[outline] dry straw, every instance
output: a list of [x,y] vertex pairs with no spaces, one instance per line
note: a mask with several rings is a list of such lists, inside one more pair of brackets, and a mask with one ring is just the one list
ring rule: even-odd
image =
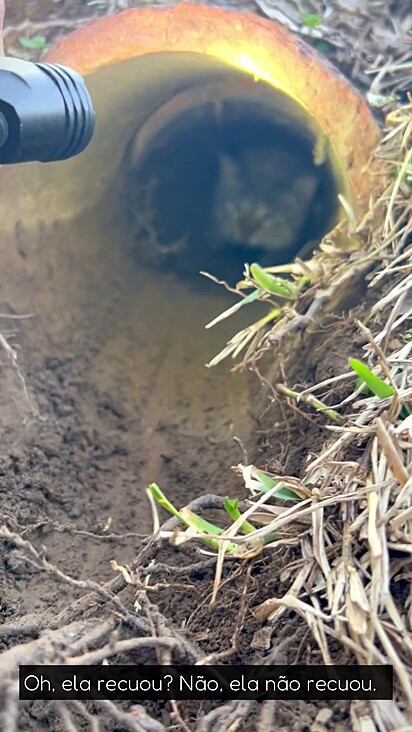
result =
[[[354,261],[332,266],[334,252],[327,243],[316,259],[320,272],[323,295],[341,293],[361,266],[368,264],[370,293],[377,295],[367,327],[358,321],[358,327],[365,340],[364,350],[369,369],[379,375],[393,388],[394,396],[386,400],[374,394],[361,398],[355,386],[350,397],[332,407],[344,418],[340,425],[330,424],[333,438],[326,441],[322,450],[307,465],[300,479],[277,476],[284,486],[311,492],[311,497],[277,514],[270,493],[264,494],[256,508],[260,517],[266,513],[264,526],[243,538],[231,529],[227,535],[242,542],[264,541],[266,536],[276,534],[283,544],[296,545],[296,534],[300,536],[301,562],[294,563],[290,587],[284,596],[267,600],[255,612],[257,619],[271,623],[274,636],[279,620],[286,611],[298,613],[307,624],[326,664],[332,663],[328,641],[331,637],[359,664],[393,664],[395,676],[395,697],[393,701],[373,701],[368,709],[353,703],[351,712],[354,729],[384,732],[412,729],[412,417],[410,406],[412,393],[412,336],[409,332],[412,314],[411,286],[412,282],[412,105],[411,100],[389,114],[384,138],[375,158],[385,162],[388,183],[383,193],[372,202],[369,214],[356,230],[361,246]],[[305,396],[332,388],[334,383],[352,376],[348,373],[314,386],[297,396],[303,402]],[[280,321],[264,339],[275,344],[291,324]],[[254,520],[253,498],[246,516],[250,522]],[[363,450],[357,461],[350,457],[361,444]],[[252,493],[256,493],[253,482],[245,476]],[[311,522],[311,532],[307,531],[307,520]],[[319,297],[319,291],[314,293],[313,302]]]

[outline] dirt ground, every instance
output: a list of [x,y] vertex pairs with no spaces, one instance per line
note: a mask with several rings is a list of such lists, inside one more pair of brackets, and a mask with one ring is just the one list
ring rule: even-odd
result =
[[[1,457],[1,520],[31,543],[61,572],[76,580],[108,582],[113,576],[110,560],[129,565],[142,547],[141,536],[151,531],[151,514],[142,489],[155,479],[178,507],[205,493],[243,497],[242,481],[229,470],[243,458],[236,444],[215,438],[213,410],[206,415],[211,427],[202,435],[190,436],[177,415],[164,414],[147,441],[141,409],[130,409],[121,390],[101,390],[94,384],[94,357],[63,344],[55,356],[36,351],[36,330],[29,321],[18,329],[22,370],[42,416],[24,428],[11,431],[18,443]],[[156,555],[158,589],[150,593],[150,599],[173,628],[185,628],[185,636],[203,655],[216,654],[216,659],[236,663],[265,663],[283,641],[289,640],[277,663],[321,663],[319,653],[301,619],[289,612],[277,626],[276,639],[262,638],[262,626],[251,613],[266,599],[284,594],[288,586],[288,571],[283,578],[282,571],[294,558],[293,549],[279,550],[246,564],[228,563],[224,573],[224,583],[215,605],[209,605],[215,570],[201,555],[193,556],[193,549],[173,549],[166,546]],[[28,564],[21,551],[5,541],[1,559],[1,606],[0,649],[10,648],[33,637],[33,624],[42,629],[55,628],[57,618],[71,607],[75,599],[85,596],[84,590]],[[307,459],[323,442],[326,435],[320,424],[275,404],[269,411],[257,410],[255,428],[244,442],[250,456],[259,466],[297,476]],[[333,320],[307,345],[292,383],[309,385],[344,370],[348,342],[355,357],[360,351],[352,318],[348,321]],[[323,705],[281,702],[277,706],[273,729],[297,732],[310,731]],[[66,730],[52,703],[37,702],[21,710],[19,731]],[[335,703],[329,729],[339,732],[348,729],[348,703]],[[264,729],[257,704],[240,728],[246,732]],[[200,712],[199,704],[180,703],[180,710],[190,726]],[[152,654],[134,652],[126,662],[146,662],[155,660]],[[102,728],[119,732],[129,728],[114,724],[102,714]],[[133,605],[133,592],[126,590],[121,597],[126,608]],[[150,704],[147,711],[164,719],[164,712]],[[337,649],[336,662],[346,662]],[[275,430],[268,430],[269,422],[278,424]],[[86,729],[78,719],[78,730]],[[364,316],[362,309],[352,316]]]
[[[245,457],[232,436],[240,436],[250,459],[261,467],[298,477],[307,459],[328,436],[321,417],[296,411],[277,400],[270,405],[254,375],[229,375],[226,365],[206,373],[202,366],[233,329],[232,323],[211,340],[196,343],[196,321],[206,322],[226,301],[224,295],[193,294],[191,314],[177,316],[181,287],[170,278],[167,293],[141,311],[142,298],[150,298],[150,286],[124,269],[128,266],[112,253],[93,271],[92,255],[86,256],[64,228],[57,235],[69,244],[57,258],[51,258],[47,235],[34,246],[27,243],[28,232],[17,232],[20,262],[11,273],[12,254],[6,256],[2,271],[11,274],[0,283],[0,330],[17,351],[21,374],[11,369],[5,356],[0,365],[5,385],[1,396],[0,522],[29,542],[50,565],[42,570],[25,558],[27,548],[3,541],[0,569],[0,651],[22,643],[75,618],[76,601],[92,591],[91,582],[104,584],[114,579],[111,561],[129,565],[145,546],[142,540],[152,529],[152,513],[143,489],[156,480],[178,508],[205,494],[245,496],[242,480],[230,468]],[[261,624],[253,617],[253,609],[268,598],[282,595],[288,587],[288,571],[281,573],[294,560],[294,549],[277,550],[246,563],[228,562],[224,571],[224,584],[213,607],[210,603],[215,567],[192,548],[175,549],[166,544],[156,553],[157,588],[150,592],[154,622],[166,622],[202,653],[232,663],[320,663],[320,655],[306,626],[296,614],[286,612],[277,627],[277,638],[263,638]],[[362,343],[355,325],[356,317],[368,321],[368,304],[354,305],[349,314],[328,318],[319,332],[301,334],[300,359],[288,372],[288,383],[308,386],[346,370],[348,355],[360,356]],[[47,35],[47,42],[77,26],[79,20],[107,12],[108,3],[64,1],[18,2],[8,3],[6,41],[10,52],[17,53],[19,35]],[[348,703],[334,703],[327,724],[316,720],[323,705],[280,702],[271,720],[262,720],[259,705],[253,703],[240,729],[244,732],[276,730],[280,732],[342,732],[351,728]],[[89,730],[86,718],[75,714],[72,728],[52,703],[22,704],[18,732]],[[131,729],[124,719],[114,720],[109,710],[100,710],[100,729],[115,732]],[[179,709],[190,728],[207,705],[181,703]],[[164,710],[148,704],[147,711],[174,730],[169,704]],[[135,318],[153,320],[157,337],[146,340]],[[132,652],[126,662],[156,661],[153,651]],[[45,271],[41,286],[50,285],[50,294],[24,287]],[[179,327],[194,337],[180,342],[176,329],[167,341],[167,336],[179,316]],[[133,589],[125,588],[120,598],[124,607],[133,607]],[[180,378],[170,376],[170,363],[180,365]],[[65,272],[74,272],[69,293],[65,287]],[[80,303],[76,296],[89,281],[89,290]],[[17,313],[31,313],[33,317],[18,320],[8,317]],[[85,615],[99,617],[99,601]],[[345,663],[346,659],[337,645],[335,661]],[[102,624],[116,616],[102,613]],[[29,392],[24,393],[21,375]],[[120,1],[112,9],[123,9]]]

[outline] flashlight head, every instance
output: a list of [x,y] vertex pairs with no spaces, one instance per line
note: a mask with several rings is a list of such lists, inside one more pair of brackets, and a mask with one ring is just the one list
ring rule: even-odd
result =
[[49,162],[67,159],[81,152],[89,143],[94,132],[95,115],[89,93],[81,76],[71,69],[56,64],[34,63],[12,58],[0,58],[0,164],[17,163],[31,161]]

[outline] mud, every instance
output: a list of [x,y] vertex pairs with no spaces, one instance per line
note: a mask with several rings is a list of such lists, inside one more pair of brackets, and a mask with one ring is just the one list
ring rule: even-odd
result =
[[[10,452],[3,457],[5,510],[21,525],[41,522],[63,524],[74,521],[76,528],[99,533],[109,521],[111,533],[148,533],[151,529],[151,514],[144,489],[155,480],[179,506],[203,493],[206,481],[211,491],[220,484],[220,472],[239,460],[239,450],[233,441],[234,434],[245,441],[252,431],[253,392],[258,393],[251,376],[230,374],[227,367],[208,371],[205,364],[231,333],[232,323],[214,333],[201,327],[228,304],[225,294],[207,293],[202,281],[198,290],[173,276],[141,268],[128,260],[110,227],[101,225],[103,212],[89,211],[73,223],[56,222],[51,231],[40,228],[37,243],[33,234],[18,229],[20,256],[17,264],[12,240],[4,256],[11,276],[1,289],[2,310],[13,310],[18,301],[18,311],[33,314],[25,321],[2,321],[17,323],[19,331],[11,340],[19,352],[19,362],[31,402],[27,402],[19,377],[6,362],[3,369],[14,382],[14,392],[3,395],[8,407],[2,416]],[[106,580],[113,548],[82,539],[74,555],[68,552],[61,533],[41,531],[51,557],[67,572]],[[49,602],[40,577],[32,579],[35,603]],[[135,546],[135,538],[126,542],[119,559],[130,562]]]

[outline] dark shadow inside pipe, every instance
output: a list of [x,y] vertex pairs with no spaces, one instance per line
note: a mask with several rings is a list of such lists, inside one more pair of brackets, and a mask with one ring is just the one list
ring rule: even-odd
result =
[[[124,213],[127,227],[129,255],[137,264],[175,272],[180,277],[191,279],[203,270],[234,283],[240,279],[245,262],[257,262],[264,266],[288,263],[298,254],[305,255],[312,252],[323,236],[332,228],[338,217],[338,192],[335,173],[328,155],[319,161],[316,157],[317,143],[312,129],[282,114],[274,115],[273,105],[257,104],[255,100],[227,98],[218,110],[214,104],[195,93],[194,104],[174,114],[151,137],[135,161],[136,132],[126,150],[123,162],[120,206]],[[273,89],[268,85],[268,95],[274,95]]]

